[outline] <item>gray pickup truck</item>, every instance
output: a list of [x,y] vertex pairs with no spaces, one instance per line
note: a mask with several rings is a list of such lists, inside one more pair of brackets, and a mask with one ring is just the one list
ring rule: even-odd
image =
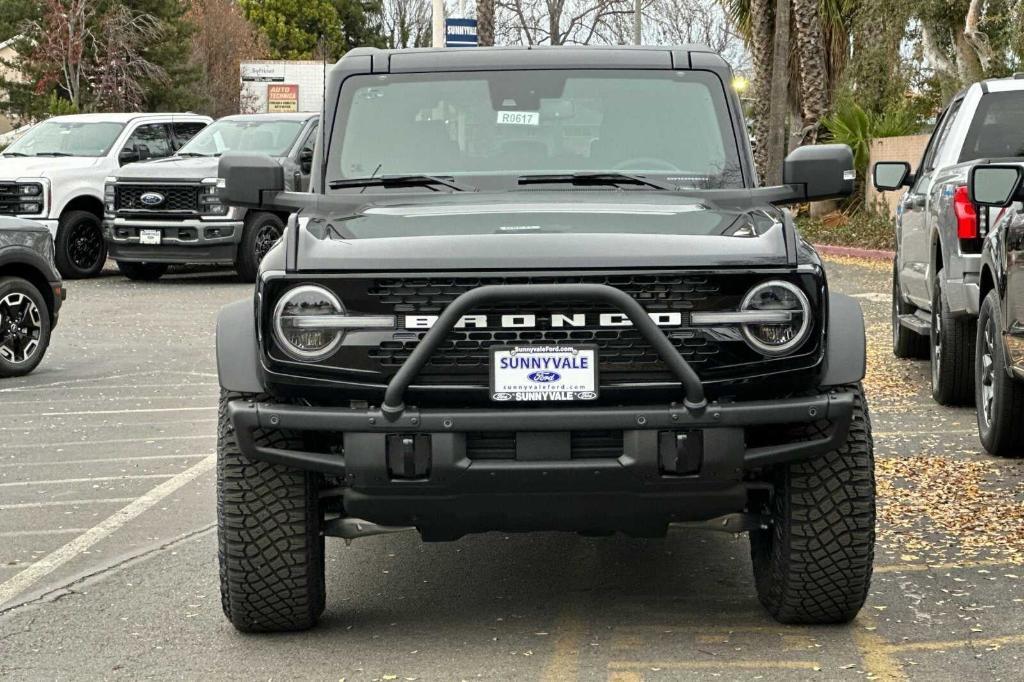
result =
[[1024,79],[1020,74],[1013,78],[989,80],[973,84],[954,97],[940,117],[916,173],[907,162],[879,162],[874,169],[874,184],[880,191],[907,189],[900,201],[896,217],[897,247],[893,273],[892,325],[894,354],[903,358],[930,358],[933,398],[941,404],[970,404],[974,398],[974,358],[975,328],[979,307],[980,255],[989,223],[988,209],[978,211],[968,195],[967,180],[971,168],[981,161],[1021,157],[1024,153]]
[[234,265],[243,281],[254,281],[261,260],[282,234],[288,212],[258,211],[226,207],[218,197],[217,158],[228,151],[267,154],[283,167],[286,182],[293,191],[307,190],[319,115],[311,113],[241,115],[225,117],[208,126],[172,157],[152,162],[127,165],[106,180],[104,196],[105,212],[103,230],[109,253],[125,276],[137,280],[154,280],[162,276],[171,263],[213,263]]

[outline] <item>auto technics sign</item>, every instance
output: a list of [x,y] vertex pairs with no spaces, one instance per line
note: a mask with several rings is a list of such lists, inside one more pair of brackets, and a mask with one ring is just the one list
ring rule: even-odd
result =
[[478,46],[477,28],[477,23],[476,19],[455,18],[447,18],[445,21],[446,38],[445,43],[446,47],[474,47]]
[[277,113],[298,112],[298,92],[299,86],[296,84],[271,84],[267,86],[267,111],[270,113]]

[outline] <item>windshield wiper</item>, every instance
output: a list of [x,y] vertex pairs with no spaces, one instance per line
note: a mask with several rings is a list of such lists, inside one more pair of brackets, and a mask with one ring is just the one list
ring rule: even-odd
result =
[[518,178],[519,185],[536,184],[559,184],[570,183],[574,185],[609,185],[616,186],[624,184],[640,185],[667,191],[679,191],[679,186],[664,183],[641,176],[617,172],[580,172],[560,174],[541,174],[523,175]]
[[52,157],[66,157],[73,156],[72,154],[63,152],[51,151],[53,152],[39,152],[35,153],[35,156]]
[[377,186],[388,188],[405,186],[414,187],[422,187],[443,186],[455,191],[476,191],[473,187],[457,183],[451,180],[431,175],[415,174],[408,174],[404,175],[387,175],[358,178],[348,178],[331,181],[328,186],[332,189]]
[[191,152],[178,152],[176,155],[180,157],[208,157],[214,155]]
[[19,157],[26,157],[30,155],[24,153],[18,152],[10,152],[6,151],[1,154],[2,156]]

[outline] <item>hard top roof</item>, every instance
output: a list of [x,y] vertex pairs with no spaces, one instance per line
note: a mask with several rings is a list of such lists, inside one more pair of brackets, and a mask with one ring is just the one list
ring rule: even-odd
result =
[[48,120],[67,122],[106,122],[127,123],[136,119],[153,118],[191,120],[199,119],[210,120],[208,116],[188,112],[172,113],[140,113],[136,112],[130,113],[114,113],[92,113],[55,116]]
[[272,120],[293,121],[306,121],[319,116],[319,112],[283,112],[281,113],[266,113],[244,114],[238,114],[226,116],[218,120],[227,120],[252,122]]

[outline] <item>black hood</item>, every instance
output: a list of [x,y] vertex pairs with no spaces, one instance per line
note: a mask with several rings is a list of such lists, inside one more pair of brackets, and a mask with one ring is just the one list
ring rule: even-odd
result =
[[372,270],[574,269],[578,268],[780,266],[791,262],[794,245],[787,246],[782,221],[787,219],[782,212],[770,206],[754,210],[708,204],[697,197],[682,197],[654,191],[579,191],[575,192],[508,192],[497,194],[445,194],[441,196],[369,201],[363,205],[318,213],[322,218],[301,219],[294,267],[305,271]]

